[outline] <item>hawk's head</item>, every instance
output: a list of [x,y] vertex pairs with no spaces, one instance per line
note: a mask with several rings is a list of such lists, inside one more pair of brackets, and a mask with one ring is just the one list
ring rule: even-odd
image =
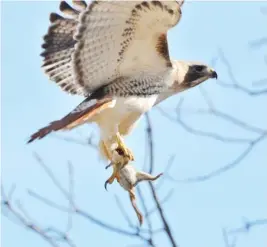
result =
[[217,78],[218,77],[216,71],[205,64],[198,62],[175,61],[174,61],[173,60],[172,64],[175,69],[174,71],[175,75],[175,81],[173,85],[173,89],[176,91],[183,91],[187,89],[191,88],[211,78]]

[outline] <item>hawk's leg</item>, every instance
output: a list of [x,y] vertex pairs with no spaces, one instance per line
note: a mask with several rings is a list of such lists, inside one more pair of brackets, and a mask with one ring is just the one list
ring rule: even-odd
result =
[[102,156],[103,157],[108,160],[111,161],[112,161],[112,154],[109,150],[104,141],[101,140],[99,143],[100,153]]
[[112,184],[116,178],[119,183],[119,173],[122,168],[130,162],[128,161],[133,161],[134,159],[132,152],[126,147],[121,137],[118,132],[115,137],[116,145],[117,143],[116,147],[112,152],[111,157],[112,155],[111,161],[113,169],[113,173],[105,183],[105,189],[107,185],[108,184]]
[[119,183],[120,179],[119,173],[120,165],[118,164],[113,164],[113,172],[112,174],[105,183],[105,189],[107,189],[107,184],[112,184],[116,178]]
[[123,140],[119,133],[117,133],[116,136],[117,148],[115,149],[120,156],[124,157],[125,161],[127,160],[128,161],[124,163],[126,164],[130,161],[134,161],[134,156],[131,150],[126,147],[126,145],[125,145]]
[[118,162],[117,161],[115,162],[113,157],[114,151],[121,156],[122,161],[120,162],[124,163],[123,162],[127,164],[129,160],[132,161],[134,161],[134,156],[131,150],[126,147],[123,140],[120,135],[121,134],[117,134],[112,138],[114,138],[111,142],[115,144],[115,148],[111,148],[111,144],[110,146],[108,142],[106,144],[104,141],[100,141],[99,145],[100,151],[100,152],[104,158],[105,157],[108,160],[114,163]]

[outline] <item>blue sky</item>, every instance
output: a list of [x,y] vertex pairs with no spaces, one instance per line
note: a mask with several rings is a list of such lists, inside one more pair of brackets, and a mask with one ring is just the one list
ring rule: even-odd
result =
[[[116,184],[110,187],[108,194],[103,188],[103,184],[110,172],[104,169],[105,162],[100,162],[97,153],[90,148],[64,142],[51,136],[30,145],[25,144],[30,134],[53,120],[60,118],[77,105],[83,98],[66,95],[53,83],[48,81],[41,69],[41,49],[42,37],[47,31],[49,13],[58,9],[58,2],[21,2],[5,1],[2,5],[2,68],[2,123],[2,180],[7,189],[15,182],[17,187],[14,197],[20,200],[34,219],[44,227],[52,224],[62,229],[66,226],[67,216],[63,213],[48,208],[27,195],[28,187],[63,205],[68,204],[34,159],[32,153],[37,152],[45,161],[63,184],[67,187],[67,161],[73,162],[75,169],[75,195],[78,205],[100,219],[121,227],[127,226],[115,203],[114,193],[120,197],[132,219],[136,220],[126,193]],[[266,217],[267,200],[266,191],[267,184],[266,151],[266,140],[257,145],[253,151],[235,169],[202,183],[181,183],[165,182],[158,194],[163,198],[170,188],[174,188],[174,195],[164,208],[178,243],[182,247],[198,246],[203,247],[223,246],[221,227],[233,227],[241,225],[243,217],[254,219]],[[189,60],[198,60],[210,63],[218,54],[218,48],[222,50],[229,61],[236,77],[241,85],[252,88],[252,82],[266,77],[266,65],[263,60],[267,51],[266,46],[259,49],[249,48],[249,42],[266,35],[267,16],[261,15],[260,8],[267,5],[263,2],[190,2],[184,6],[182,22],[169,33],[170,54],[173,58]],[[197,137],[186,132],[181,126],[166,119],[156,110],[152,110],[151,115],[156,143],[156,162],[155,173],[163,171],[170,155],[177,155],[170,173],[178,179],[182,179],[207,173],[231,161],[247,147],[243,144],[227,144],[208,138]],[[267,104],[266,95],[252,98],[247,95],[218,86],[214,80],[209,80],[203,86],[212,98],[217,108],[257,127],[266,128],[267,120],[262,108]],[[109,246],[113,240],[118,247],[138,243],[135,239],[130,239],[104,230],[80,218],[75,218],[71,234],[79,247],[88,246],[88,240],[94,246]],[[40,237],[16,225],[2,216],[2,245],[8,247],[15,246],[42,247],[49,246]],[[253,138],[257,136],[213,117],[188,115],[185,116],[186,122],[198,129],[217,133],[224,136],[243,138]],[[143,119],[126,142],[136,155],[136,167],[142,167],[144,155],[144,131],[145,123]],[[267,245],[266,227],[258,228],[238,238],[238,246],[247,247],[253,246],[262,247]],[[197,87],[180,95],[185,98],[186,107],[195,108],[205,108],[205,103]],[[68,133],[60,133],[60,136],[77,137],[88,136],[92,131],[98,139],[98,130],[93,126],[85,126]],[[163,103],[161,107],[172,113],[181,96],[177,95]],[[215,68],[222,81],[230,81],[225,66],[218,60]],[[157,246],[163,246],[167,242],[163,233],[156,237]],[[157,216],[154,220],[155,229],[159,226]],[[147,186],[141,185],[145,192]]]

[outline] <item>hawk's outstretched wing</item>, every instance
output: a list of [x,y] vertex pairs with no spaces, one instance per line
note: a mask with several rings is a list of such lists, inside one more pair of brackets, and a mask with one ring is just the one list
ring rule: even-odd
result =
[[183,1],[178,2],[173,0],[171,1],[93,1],[87,6],[84,1],[72,1],[76,9],[70,7],[65,1],[61,1],[60,8],[63,13],[70,16],[70,18],[64,18],[56,14],[52,14],[50,19],[52,23],[47,34],[44,38],[45,42],[43,46],[45,50],[42,55],[44,56],[44,68],[49,77],[60,85],[62,89],[74,94],[88,95],[95,90],[104,85],[107,85],[115,79],[122,76],[129,76],[147,71],[151,73],[159,73],[171,66],[168,49],[167,40],[167,31],[179,22],[181,15],[181,6]]

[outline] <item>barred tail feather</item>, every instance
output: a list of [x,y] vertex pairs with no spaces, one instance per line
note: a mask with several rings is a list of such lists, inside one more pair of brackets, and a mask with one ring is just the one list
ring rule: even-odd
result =
[[42,128],[32,135],[27,143],[30,143],[37,139],[41,139],[50,133],[54,131],[63,130],[69,130],[78,126],[88,121],[94,116],[103,110],[114,106],[114,102],[113,99],[109,98],[105,98],[101,100],[93,100],[88,98],[79,105],[71,112],[67,115],[61,119],[56,121],[51,122],[48,126]]

